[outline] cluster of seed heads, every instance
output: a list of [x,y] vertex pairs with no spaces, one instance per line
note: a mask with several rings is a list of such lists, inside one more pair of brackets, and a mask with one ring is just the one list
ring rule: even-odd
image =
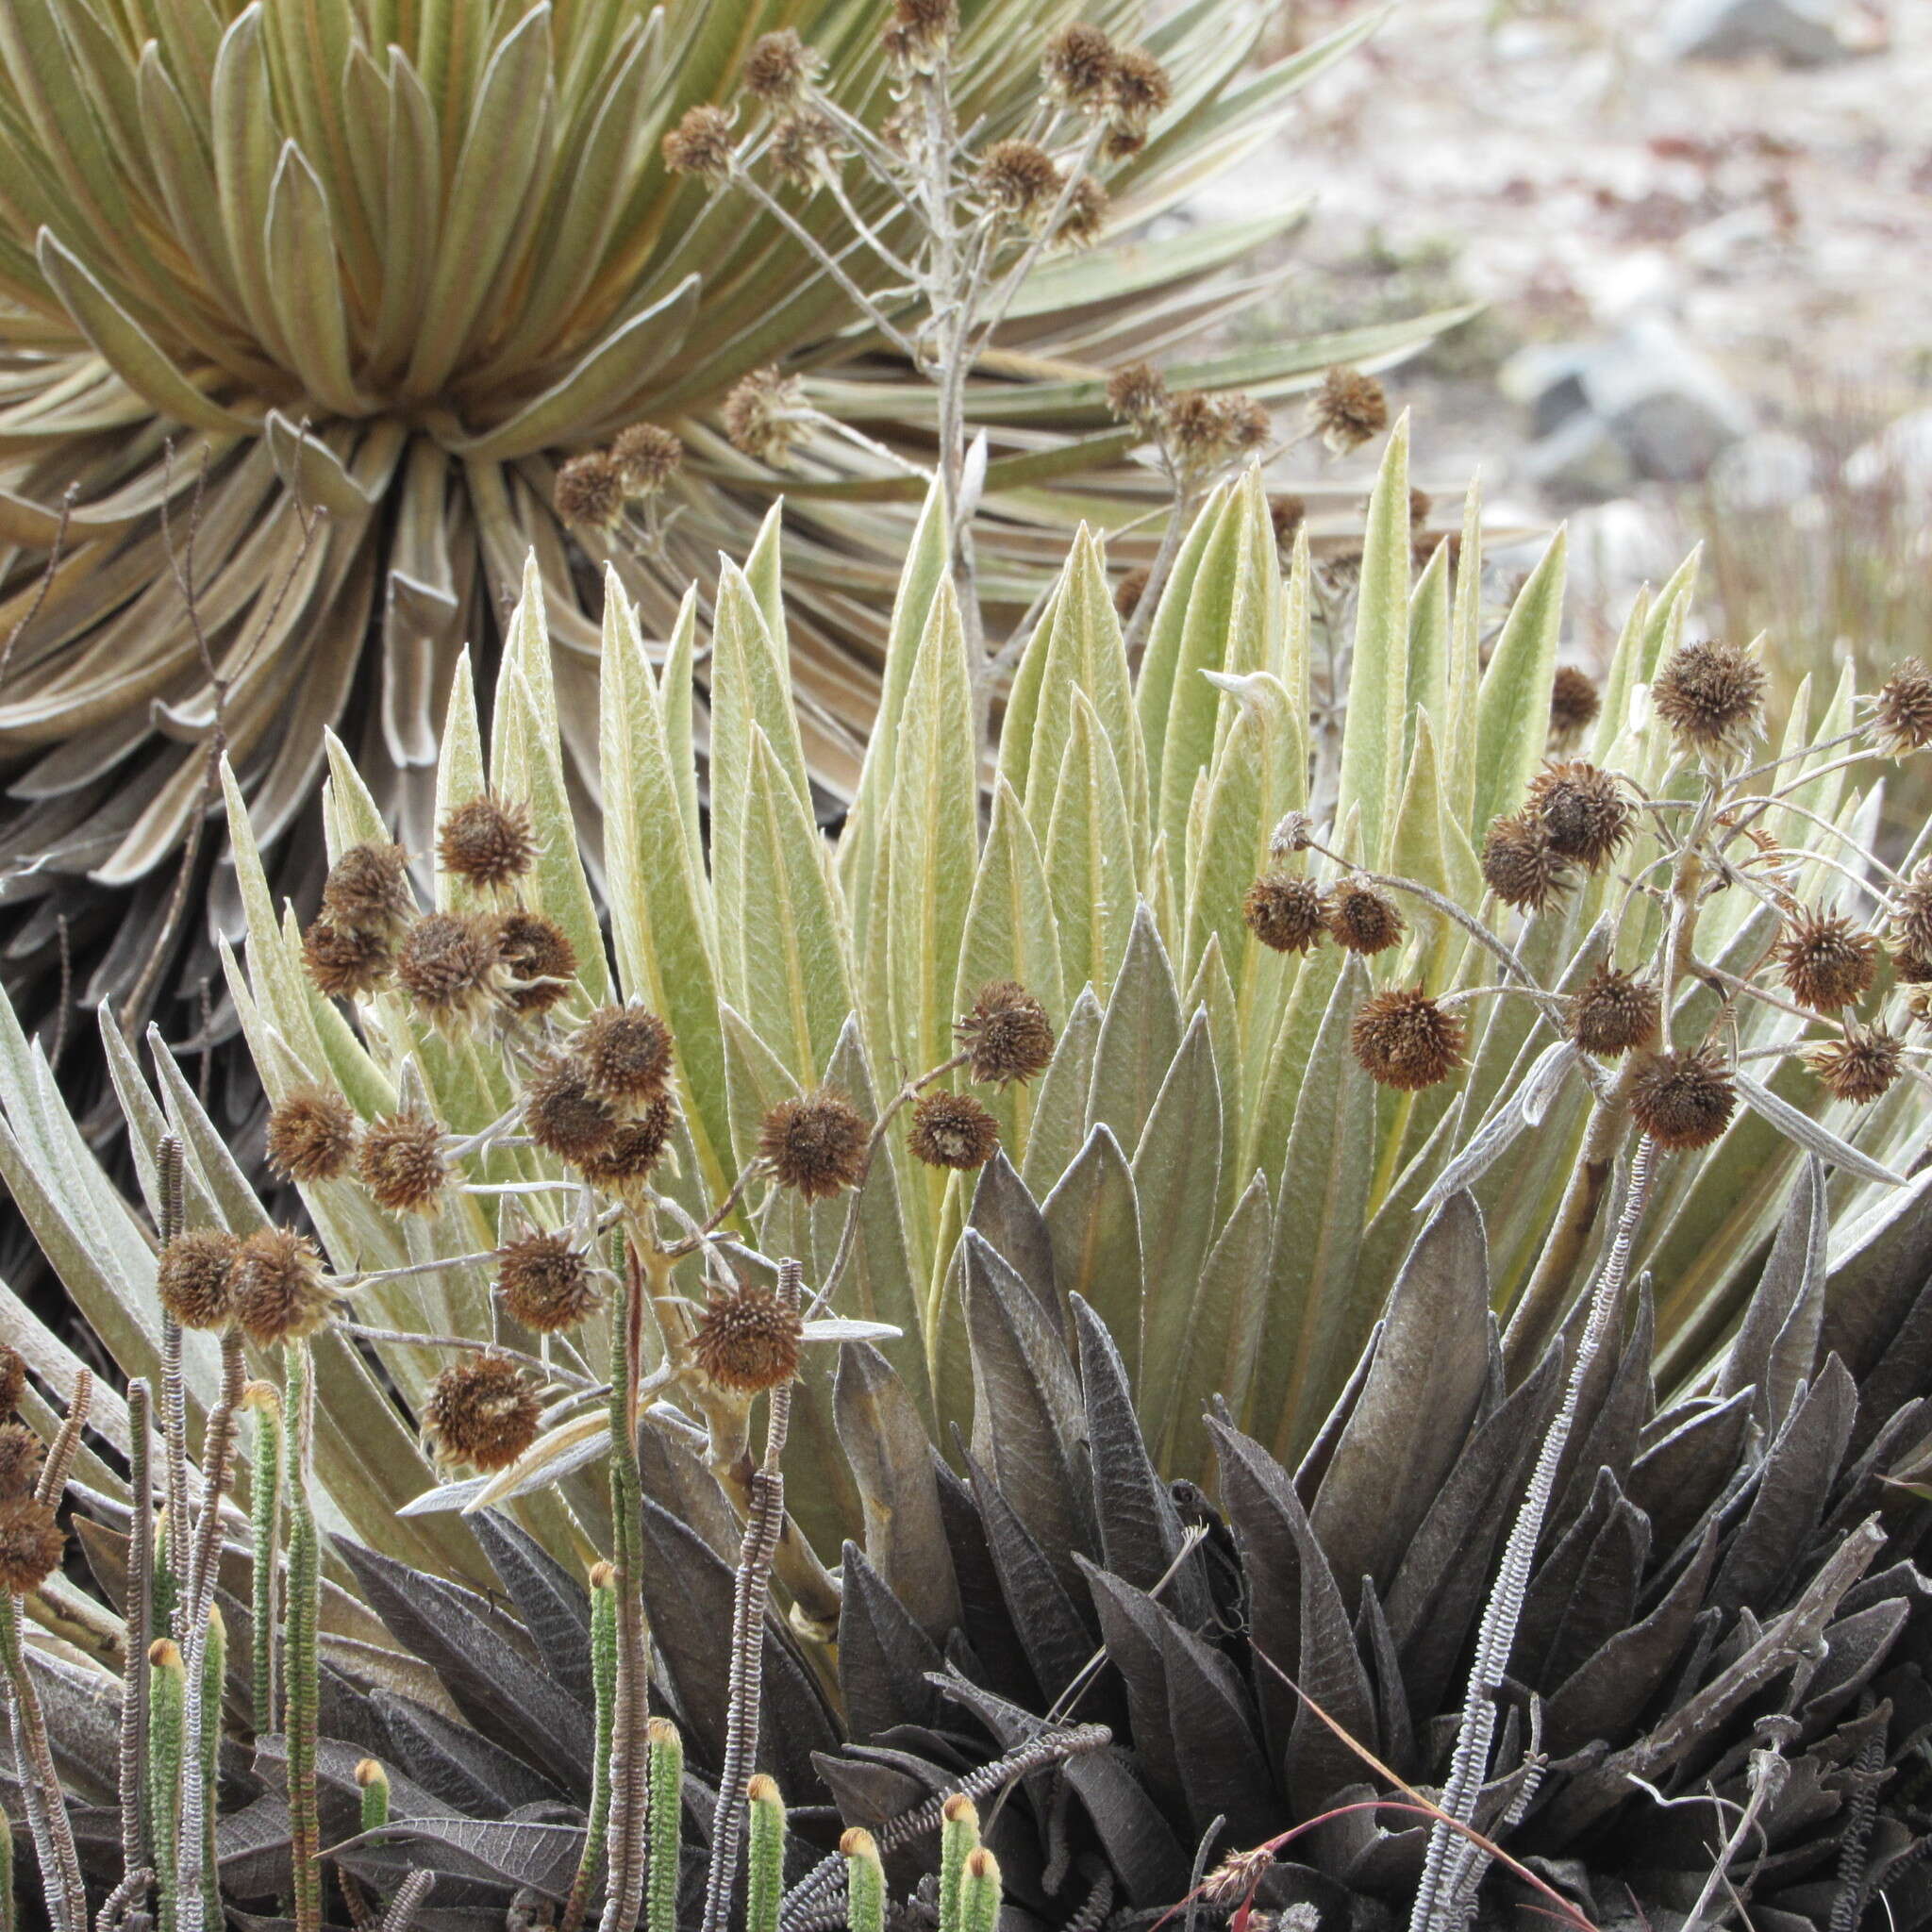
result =
[[634,506],[641,506],[649,515],[682,467],[685,447],[675,433],[658,425],[640,422],[622,430],[608,446],[575,456],[559,465],[553,486],[553,506],[560,520],[578,530],[616,531]]
[[25,1362],[13,1348],[0,1346],[0,1591],[21,1595],[37,1590],[60,1567],[66,1538],[58,1525],[53,1499],[44,1500],[35,1493],[43,1454],[39,1437],[15,1418],[26,1385]]

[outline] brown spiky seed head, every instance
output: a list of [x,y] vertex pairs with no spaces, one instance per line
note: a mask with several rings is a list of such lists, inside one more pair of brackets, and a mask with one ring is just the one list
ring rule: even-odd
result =
[[1331,454],[1344,455],[1380,434],[1388,426],[1389,406],[1385,391],[1379,381],[1352,367],[1340,365],[1328,368],[1309,405],[1313,425]]
[[265,1148],[269,1165],[278,1176],[303,1185],[334,1180],[346,1171],[356,1152],[357,1115],[343,1095],[312,1085],[294,1089],[270,1108]]
[[1325,930],[1326,908],[1323,891],[1313,880],[1299,874],[1274,871],[1257,877],[1248,890],[1243,902],[1243,919],[1249,930],[1267,947],[1281,953],[1306,953],[1315,947]]
[[664,135],[661,146],[666,166],[673,174],[690,175],[712,181],[727,178],[731,169],[735,145],[732,115],[719,107],[701,104],[689,108],[676,125]]
[[540,1334],[573,1329],[596,1309],[601,1300],[587,1255],[562,1235],[549,1232],[536,1232],[506,1243],[497,1252],[497,1291],[510,1318]]
[[1047,42],[1041,69],[1050,97],[1062,105],[1096,109],[1106,105],[1116,55],[1114,44],[1104,29],[1083,23],[1072,23],[1058,30]]
[[1877,1101],[1895,1084],[1903,1070],[1905,1041],[1886,1029],[1848,1027],[1843,1037],[1810,1048],[1804,1055],[1805,1061],[1834,1099],[1862,1105]]
[[1721,640],[1680,644],[1661,670],[1652,688],[1652,707],[1683,745],[1706,755],[1741,749],[1757,727],[1764,701],[1766,675],[1761,665],[1745,647]]
[[1547,825],[1537,813],[1528,810],[1495,818],[1486,835],[1480,858],[1481,874],[1490,889],[1505,905],[1536,912],[1569,887],[1572,872],[1570,862],[1557,850]]
[[17,1423],[0,1424],[0,1499],[31,1492],[40,1472],[43,1452],[40,1439],[32,1430]]
[[1714,1050],[1699,1049],[1681,1052],[1651,1053],[1639,1065],[1629,1087],[1628,1103],[1635,1124],[1666,1150],[1693,1150],[1710,1144],[1721,1136],[1735,1111],[1736,1094],[1729,1074]]
[[1231,454],[1238,457],[1263,447],[1270,441],[1273,431],[1272,419],[1265,406],[1243,391],[1229,391],[1220,398],[1224,441]]
[[1661,995],[1656,981],[1636,978],[1610,966],[1600,966],[1569,999],[1571,1038],[1577,1046],[1599,1057],[1614,1058],[1627,1051],[1651,1045],[1658,1035],[1661,1018]]
[[608,1145],[577,1164],[586,1182],[606,1191],[623,1195],[641,1189],[668,1145],[676,1115],[668,1095],[658,1098],[633,1117],[621,1121]]
[[1784,986],[1799,1003],[1817,1011],[1829,1012],[1859,999],[1871,987],[1876,972],[1877,941],[1873,934],[1857,930],[1848,919],[1807,909],[1789,922],[1772,956],[1778,967]]
[[1377,890],[1349,877],[1337,883],[1326,895],[1325,924],[1332,938],[1346,951],[1366,956],[1374,955],[1398,943],[1407,927],[1392,900]]
[[959,1171],[974,1171],[987,1163],[998,1147],[998,1122],[976,1098],[941,1090],[923,1096],[914,1104],[908,1143],[912,1154],[926,1166]]
[[569,998],[578,961],[574,944],[556,922],[519,908],[500,915],[495,922],[497,954],[508,982],[502,996],[511,1011],[527,1017],[547,1011]]
[[789,183],[808,187],[825,174],[829,164],[846,152],[838,126],[825,113],[806,106],[785,115],[774,125],[766,151],[766,160],[775,175]]
[[0,1499],[0,1590],[21,1596],[38,1591],[61,1564],[66,1539],[57,1524],[54,1508],[26,1493]]
[[1557,669],[1552,687],[1550,732],[1559,746],[1574,742],[1601,713],[1602,699],[1595,682],[1578,667],[1564,664]]
[[1065,197],[1054,237],[1055,246],[1067,250],[1078,250],[1091,246],[1099,240],[1104,230],[1110,205],[1107,189],[1090,174],[1077,178]]
[[1145,434],[1151,434],[1160,425],[1170,396],[1164,376],[1150,363],[1143,360],[1130,363],[1111,373],[1107,385],[1106,394],[1108,412],[1121,421],[1132,423]]
[[1614,774],[1586,761],[1573,760],[1550,764],[1531,782],[1528,803],[1546,827],[1553,848],[1563,857],[1576,860],[1593,873],[1613,857],[1633,829],[1634,808],[1623,784]]
[[392,942],[416,912],[408,878],[407,857],[401,845],[388,841],[365,841],[346,848],[329,869],[323,890],[323,914],[338,926],[360,932],[379,934]]
[[484,794],[454,808],[443,819],[437,842],[441,870],[476,887],[488,889],[506,886],[529,872],[536,855],[529,808],[521,802],[506,802]]
[[1279,858],[1308,849],[1313,842],[1315,826],[1308,815],[1299,810],[1290,810],[1282,815],[1271,832],[1269,848],[1272,856]]
[[524,1126],[538,1146],[571,1164],[579,1164],[609,1149],[619,1122],[614,1110],[591,1090],[587,1067],[575,1055],[552,1055],[541,1058],[525,1082],[522,1104]]
[[1278,493],[1269,497],[1269,509],[1271,524],[1278,549],[1286,551],[1291,548],[1296,535],[1307,522],[1307,507],[1305,498],[1291,493]]
[[1058,165],[1039,143],[1017,138],[999,141],[987,149],[978,166],[978,186],[991,207],[1018,220],[1033,223],[1049,212],[1059,192],[1062,179]]
[[1169,449],[1181,470],[1196,475],[1221,465],[1230,453],[1227,438],[1227,421],[1218,399],[1204,390],[1192,389],[1171,394],[1161,422]]
[[577,1034],[572,1047],[584,1065],[592,1092],[623,1108],[646,1105],[665,1091],[673,1065],[673,1037],[667,1023],[638,1002],[607,1007],[594,1011]]
[[26,1390],[27,1383],[26,1367],[23,1357],[10,1346],[0,1343],[0,1417],[10,1417],[16,1412]]
[[722,412],[722,423],[728,440],[740,452],[774,467],[785,466],[805,431],[803,388],[798,378],[785,376],[775,364],[748,373],[727,394]]
[[657,425],[641,422],[625,426],[614,439],[609,451],[628,491],[634,496],[648,497],[658,493],[681,470],[684,458],[684,445],[675,432]]
[[621,523],[627,493],[623,474],[613,458],[606,451],[591,451],[568,459],[558,467],[553,486],[553,508],[558,517],[567,525],[583,529],[611,531]]
[[958,32],[959,19],[957,0],[894,0],[894,22],[915,36],[941,46],[949,41]]
[[485,1474],[515,1463],[536,1439],[542,1407],[536,1392],[510,1357],[482,1352],[458,1360],[441,1373],[429,1392],[423,1419],[440,1464],[467,1463]]
[[701,1371],[712,1384],[750,1395],[790,1381],[798,1370],[804,1326],[798,1310],[771,1291],[757,1283],[741,1283],[726,1293],[714,1292],[693,1336],[691,1349]]
[[1359,1064],[1376,1082],[1402,1091],[1419,1091],[1446,1078],[1461,1064],[1465,1035],[1462,1023],[1455,1013],[1445,1010],[1419,988],[1389,990],[1370,997],[1357,1011],[1351,1025],[1351,1047]]
[[1907,881],[1894,895],[1890,922],[1892,934],[1902,951],[1923,959],[1932,959],[1932,860],[1918,864]]
[[311,1241],[289,1228],[269,1228],[256,1231],[242,1241],[235,1262],[233,1283],[233,1316],[253,1341],[263,1347],[313,1335],[326,1323],[339,1299],[324,1274],[322,1257]]
[[747,93],[764,105],[781,107],[793,105],[802,97],[824,64],[818,55],[802,41],[795,29],[788,28],[766,33],[752,42],[740,75]]
[[1108,111],[1130,128],[1144,129],[1154,117],[1166,110],[1173,99],[1172,82],[1164,67],[1142,48],[1124,48],[1115,50],[1107,78],[1106,95]]
[[477,1024],[496,1008],[508,984],[508,974],[501,959],[499,928],[489,915],[435,912],[425,915],[410,927],[396,954],[395,976],[419,1011],[441,1030],[451,1031]]
[[1878,746],[1895,758],[1932,744],[1932,675],[1919,658],[1910,658],[1900,664],[1874,700],[1872,728]]
[[864,1172],[870,1127],[841,1094],[826,1089],[814,1093],[780,1101],[766,1113],[759,1128],[758,1150],[780,1186],[795,1190],[809,1199],[829,1198],[858,1182]]
[[176,1235],[160,1248],[157,1268],[157,1291],[164,1310],[185,1328],[218,1329],[226,1325],[234,1311],[237,1269],[242,1243],[238,1237],[222,1229],[195,1229]]
[[1932,982],[1932,954],[1922,954],[1907,948],[1899,951],[1893,958],[1894,977],[1901,986],[1923,987]]
[[1137,567],[1124,574],[1115,588],[1113,598],[1116,613],[1124,621],[1130,619],[1145,594],[1151,576],[1149,570],[1143,567]]
[[968,1067],[974,1080],[1003,1086],[1015,1081],[1026,1081],[1044,1072],[1053,1058],[1056,1042],[1052,1024],[1041,1000],[1015,980],[992,981],[980,989],[970,1011],[955,1024],[955,1038],[968,1055]]
[[358,1176],[369,1190],[378,1207],[388,1213],[433,1216],[440,1211],[442,1193],[451,1176],[442,1153],[442,1129],[428,1112],[411,1108],[369,1123],[363,1134],[358,1158]]
[[305,968],[312,984],[325,998],[343,999],[367,997],[387,979],[393,964],[390,941],[379,932],[341,925],[325,915],[313,921],[303,933],[302,946]]

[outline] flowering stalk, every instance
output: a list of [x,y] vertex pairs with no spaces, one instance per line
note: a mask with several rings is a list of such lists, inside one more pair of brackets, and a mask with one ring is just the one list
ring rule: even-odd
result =
[[119,1774],[124,1872],[132,1874],[150,1863],[145,1768],[148,1692],[148,1651],[153,1639],[154,1515],[153,1511],[151,1392],[146,1378],[136,1377],[128,1383],[127,1397],[130,1512]]
[[590,1642],[595,1717],[591,1785],[585,1839],[578,1866],[558,1924],[559,1932],[578,1932],[591,1894],[603,1865],[610,1806],[610,1759],[613,1743],[618,1648],[616,1572],[611,1564],[601,1563],[593,1567],[590,1580],[591,1621]]
[[184,1755],[184,1697],[185,1671],[179,1647],[170,1639],[159,1639],[151,1647],[148,1777],[150,1816],[154,1832],[155,1868],[162,1932],[172,1932],[179,1920],[179,1807]]
[[252,1609],[251,1620],[254,1724],[258,1736],[275,1730],[277,1682],[276,1654],[278,1559],[284,1489],[285,1437],[280,1394],[270,1382],[255,1382],[249,1386],[243,1398],[256,1419],[251,1511],[252,1562]]
[[651,1718],[646,1724],[647,1782],[649,1797],[649,1883],[646,1908],[646,1932],[675,1932],[680,1870],[683,1758],[681,1738],[675,1724],[663,1718]]
[[284,1377],[294,1439],[290,1467],[291,1496],[285,1646],[286,1680],[285,1739],[291,1851],[296,1932],[322,1932],[319,1802],[316,1761],[319,1732],[319,1627],[321,1564],[319,1535],[310,1497],[314,1417],[313,1362],[306,1340],[284,1342]]
[[746,1801],[749,1818],[748,1878],[745,1932],[777,1932],[783,1888],[783,1865],[786,1833],[786,1807],[776,1783],[768,1775],[758,1773],[748,1781]]

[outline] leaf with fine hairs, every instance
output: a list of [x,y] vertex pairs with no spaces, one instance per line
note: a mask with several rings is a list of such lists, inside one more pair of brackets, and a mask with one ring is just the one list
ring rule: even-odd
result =
[[383,1727],[383,1757],[417,1784],[460,1814],[471,1817],[501,1817],[525,1804],[564,1801],[562,1788],[466,1724],[457,1724],[405,1695],[378,1687],[369,1691],[369,1703]]
[[879,1737],[902,1724],[932,1724],[938,1717],[940,1701],[928,1678],[944,1664],[941,1652],[859,1549],[848,1541],[841,1570],[842,1589],[838,1632],[838,1660],[848,1731],[858,1740]]
[[531,1637],[549,1674],[577,1698],[592,1696],[590,1664],[591,1628],[589,1594],[584,1585],[552,1557],[526,1531],[496,1510],[484,1510],[469,1516],[470,1526]]
[[1103,1023],[1102,1009],[1091,987],[1083,987],[1072,1005],[1057,1042],[1055,1057],[1039,1083],[1025,1150],[1019,1163],[1023,1179],[1035,1199],[1044,1201],[1088,1140],[1087,1107],[1099,1032]]
[[1137,1148],[1182,1040],[1183,1017],[1170,956],[1160,937],[1152,908],[1143,900],[1136,904],[1124,954],[1110,991],[1099,1036],[1087,1110],[1088,1125],[1107,1125],[1125,1148]]
[[568,1891],[582,1852],[583,1826],[529,1821],[451,1818],[411,1818],[338,1841],[327,1853],[353,1871],[360,1866],[380,1868],[380,1861],[358,1859],[355,1854],[387,1845],[405,1847],[417,1843],[433,1846],[436,1868],[462,1875],[493,1879],[560,1900]]
[[1514,599],[1483,675],[1477,711],[1477,795],[1472,824],[1480,832],[1498,814],[1514,809],[1537,769],[1546,745],[1557,637],[1560,626],[1567,560],[1567,536],[1559,530]]
[[1041,1210],[1001,1146],[978,1174],[967,1223],[1014,1272],[1031,1292],[1042,1314],[1066,1338],[1067,1309],[1057,1288],[1051,1232]]
[[1691,1533],[1732,1474],[1751,1417],[1751,1391],[1743,1391],[1724,1401],[1697,1406],[1685,1404],[1657,1417],[1653,1426],[1654,1438],[1630,1471],[1628,1489],[1632,1500],[1652,1520],[1659,1550],[1671,1550]]
[[1132,1172],[1110,1128],[1098,1124],[1043,1204],[1043,1213],[1054,1247],[1056,1289],[1064,1299],[1081,1296],[1093,1306],[1124,1353],[1130,1380],[1139,1367],[1143,1280],[1142,1246],[1137,1196]]

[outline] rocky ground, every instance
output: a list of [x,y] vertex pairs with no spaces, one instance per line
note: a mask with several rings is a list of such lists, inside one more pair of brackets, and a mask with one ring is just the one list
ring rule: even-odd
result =
[[[1404,0],[1366,49],[1316,85],[1274,159],[1217,186],[1216,211],[1235,212],[1284,192],[1317,196],[1318,213],[1292,245],[1301,270],[1280,304],[1245,321],[1253,332],[1320,327],[1475,296],[1489,310],[1391,384],[1414,413],[1422,480],[1451,491],[1480,462],[1491,501],[1529,520],[1569,519],[1587,591],[1607,612],[1700,535],[1715,536],[1713,590],[1727,623],[1782,627],[1775,644],[1807,659],[1844,641],[1881,659],[1932,634],[1924,511],[1932,502],[1932,0]],[[1279,0],[1283,46],[1312,39],[1351,15],[1357,0]],[[1681,51],[1702,27],[1718,58]]]

